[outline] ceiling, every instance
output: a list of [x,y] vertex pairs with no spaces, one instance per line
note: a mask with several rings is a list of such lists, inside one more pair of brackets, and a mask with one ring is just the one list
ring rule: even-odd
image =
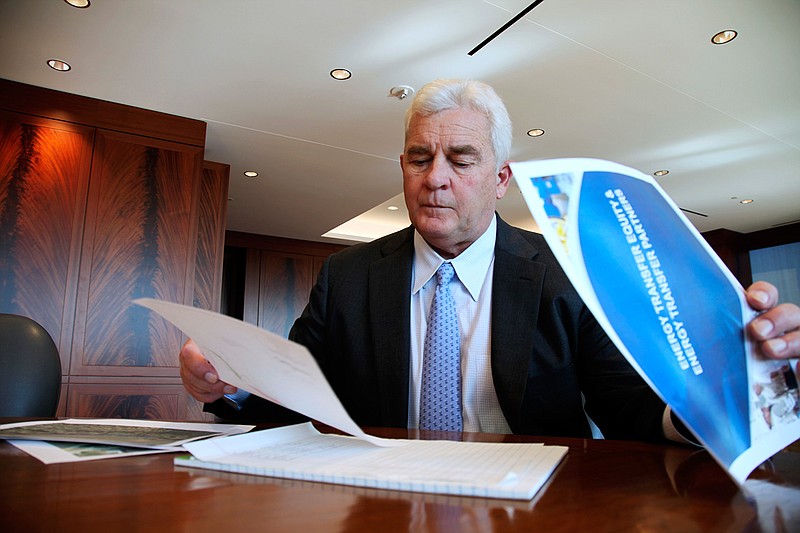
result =
[[[467,53],[529,5],[530,0],[293,0],[284,2],[260,0],[93,0],[89,9],[75,9],[62,0],[0,1],[0,77],[12,80],[207,121],[206,159],[231,164],[227,229],[322,242],[348,242],[343,235],[370,233],[348,239],[365,240],[407,225],[398,159],[403,143],[402,117],[409,101],[388,96],[393,86],[407,85],[417,89],[434,78],[470,78],[488,81],[505,100],[515,126],[514,161],[571,156],[610,159],[648,173],[667,168],[671,173],[657,180],[678,204],[701,232],[720,228],[746,233],[800,221],[800,2],[796,0],[603,0],[546,0],[470,57]],[[532,228],[532,220],[517,189],[512,188],[497,208],[510,223]],[[726,28],[738,30],[738,38],[723,47],[710,44],[711,35]],[[74,67],[68,72],[55,72],[45,65],[49,58],[63,59]],[[337,82],[328,73],[339,66],[353,71],[352,79]],[[358,216],[362,229],[340,228],[336,238],[322,236]],[[541,138],[525,136],[532,127],[546,130]],[[244,170],[258,170],[258,178],[245,178]]]

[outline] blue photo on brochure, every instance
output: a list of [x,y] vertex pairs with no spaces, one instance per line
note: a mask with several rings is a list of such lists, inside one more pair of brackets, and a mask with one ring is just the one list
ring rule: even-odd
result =
[[509,164],[531,212],[556,257],[585,303],[620,351],[737,483],[742,483],[757,466],[800,437],[799,361],[767,361],[756,356],[745,334],[745,325],[755,314],[745,303],[743,288],[702,237],[651,176],[613,162],[591,159],[558,159]]
[[[660,194],[649,184],[614,172],[586,172],[580,190],[578,231],[583,258],[590,282],[607,317],[644,372],[655,377],[657,387],[678,415],[689,422],[693,430],[728,464],[750,447],[747,368],[740,295],[673,211],[654,211],[646,208],[660,201]],[[611,261],[617,266],[613,269],[605,268]]]

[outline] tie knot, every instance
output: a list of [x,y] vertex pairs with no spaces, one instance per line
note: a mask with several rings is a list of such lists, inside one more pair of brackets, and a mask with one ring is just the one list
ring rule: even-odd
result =
[[445,285],[450,282],[454,275],[454,269],[451,263],[446,262],[441,264],[436,274],[437,276],[437,285]]

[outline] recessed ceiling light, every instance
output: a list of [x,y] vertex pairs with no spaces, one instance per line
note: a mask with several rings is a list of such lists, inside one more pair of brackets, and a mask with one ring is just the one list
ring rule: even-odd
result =
[[714,35],[711,39],[712,44],[720,45],[728,43],[734,39],[738,34],[738,32],[734,30],[723,30]]
[[744,199],[740,201],[740,204],[750,204],[754,202],[754,200],[752,199]]
[[661,169],[654,172],[653,173],[654,176],[659,177],[669,174],[669,170],[665,169]]
[[536,128],[527,131],[527,135],[531,137],[538,137],[544,135],[545,131],[542,129]]
[[74,7],[79,8],[88,8],[90,5],[90,0],[64,0],[65,2]]
[[392,205],[391,205],[386,208],[390,211],[395,211],[399,210],[399,207]]
[[253,178],[258,176],[258,172],[250,170],[246,171],[243,174],[247,177]]
[[331,77],[338,80],[346,80],[350,78],[352,74],[348,69],[342,68],[333,69],[330,73]]
[[48,59],[47,63],[49,67],[57,71],[69,71],[72,67],[67,63],[58,59]]

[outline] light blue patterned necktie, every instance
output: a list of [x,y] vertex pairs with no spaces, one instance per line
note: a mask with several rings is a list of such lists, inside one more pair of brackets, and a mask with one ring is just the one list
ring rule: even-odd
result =
[[420,408],[420,429],[462,432],[460,355],[460,337],[455,303],[448,284],[455,274],[451,263],[446,262],[441,265],[436,273],[437,283],[433,299],[424,343],[422,389]]

